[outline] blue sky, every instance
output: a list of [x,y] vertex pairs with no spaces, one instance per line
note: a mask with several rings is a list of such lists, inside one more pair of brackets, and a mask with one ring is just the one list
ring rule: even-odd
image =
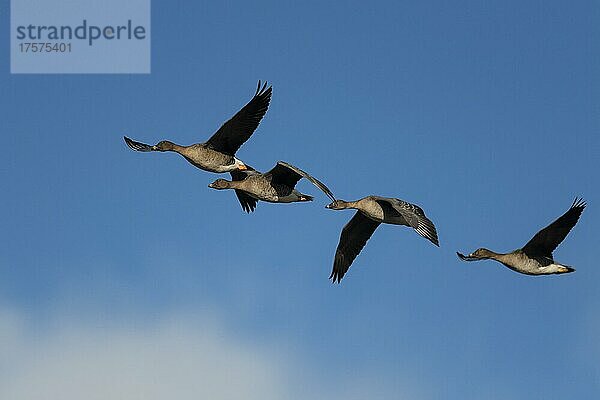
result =
[[[600,276],[593,245],[597,242],[600,195],[598,184],[600,110],[600,5],[592,1],[418,2],[287,3],[277,2],[172,5],[156,1],[152,5],[152,73],[148,75],[10,75],[8,56],[0,61],[0,110],[4,135],[0,224],[0,398],[49,398],[231,398],[242,392],[248,398],[551,399],[596,397],[600,394],[600,295],[597,288]],[[324,210],[328,199],[307,182],[300,183],[302,191],[316,195],[313,203],[284,205],[260,204],[254,215],[243,214],[233,194],[206,188],[218,176],[195,169],[175,154],[135,154],[122,143],[123,134],[149,143],[168,138],[183,145],[205,140],[252,96],[258,79],[269,80],[275,88],[270,108],[254,136],[238,152],[239,158],[261,170],[270,169],[278,159],[291,162],[323,180],[340,199],[351,200],[370,194],[397,197],[420,205],[438,227],[441,249],[405,228],[388,226],[379,228],[339,286],[327,280],[341,229],[353,213]],[[555,259],[578,269],[574,274],[544,277],[520,276],[492,262],[462,264],[454,254],[484,246],[500,251],[514,250],[567,209],[576,195],[584,196],[589,205],[575,229],[555,253]],[[9,55],[8,29],[2,29],[0,53]]]

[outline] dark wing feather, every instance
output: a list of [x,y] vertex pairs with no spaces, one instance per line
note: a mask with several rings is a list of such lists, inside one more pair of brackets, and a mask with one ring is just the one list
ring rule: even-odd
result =
[[439,247],[439,241],[437,232],[434,223],[426,217],[424,211],[418,206],[399,199],[394,199],[379,197],[375,199],[382,207],[384,211],[384,216],[387,207],[391,207],[401,215],[408,224],[410,226],[420,235]]
[[268,109],[272,93],[272,86],[267,87],[266,81],[261,88],[261,83],[259,80],[255,95],[248,103],[229,120],[222,125],[219,129],[206,143],[210,148],[233,156],[243,143],[247,141],[256,129]]
[[[241,205],[243,210],[249,213],[254,211],[257,205],[258,200],[241,190],[236,189],[235,193]],[[232,171],[230,173],[233,181],[240,181],[245,179],[249,174],[259,173],[251,167],[247,165],[248,169],[242,171],[238,170]]]
[[342,230],[339,243],[335,255],[333,268],[329,278],[334,282],[339,283],[348,270],[350,266],[365,245],[368,240],[372,235],[380,223],[370,219],[359,211],[357,211],[353,218],[346,224]]
[[284,165],[279,161],[272,169],[265,174],[270,177],[272,184],[284,185],[289,187],[294,188],[297,183],[303,176],[291,169]]
[[586,206],[586,202],[580,198],[575,199],[569,210],[548,226],[537,233],[522,249],[528,256],[533,257],[540,256],[552,258],[552,253],[556,248],[564,239],[577,222]]
[[235,193],[242,207],[242,209],[248,213],[252,212],[255,210],[258,200],[250,196],[243,191],[236,189],[235,188]]
[[276,185],[285,185],[293,189],[297,183],[301,178],[305,178],[322,191],[333,201],[335,201],[335,197],[328,187],[321,182],[304,171],[292,165],[282,161],[279,161],[275,167],[266,174],[271,175],[271,182]]
[[128,137],[124,136],[125,143],[132,149],[136,151],[144,152],[148,152],[153,151],[152,146],[140,142],[134,141]]

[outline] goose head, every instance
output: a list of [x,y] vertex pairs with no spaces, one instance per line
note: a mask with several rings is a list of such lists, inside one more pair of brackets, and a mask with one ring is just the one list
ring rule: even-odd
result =
[[341,200],[337,199],[339,200],[335,200],[331,203],[327,205],[326,206],[327,209],[338,210],[349,208],[348,206],[348,202]]
[[212,183],[207,186],[210,188],[214,188],[212,189],[220,190],[232,188],[231,184],[233,183],[231,182],[221,178],[219,178]]
[[161,141],[157,144],[158,145],[152,146],[152,150],[164,152],[167,151],[173,151],[175,147],[175,144],[169,141],[165,140]]
[[483,248],[480,248],[466,256],[462,254],[457,252],[458,257],[462,260],[465,261],[472,261],[479,260],[488,259],[492,258],[495,254],[495,253],[487,249]]

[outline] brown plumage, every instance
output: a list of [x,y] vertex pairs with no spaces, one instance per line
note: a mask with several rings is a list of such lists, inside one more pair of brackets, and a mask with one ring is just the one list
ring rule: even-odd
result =
[[487,249],[481,248],[466,256],[457,252],[458,257],[464,261],[475,261],[487,259],[491,259],[499,262],[514,271],[528,275],[539,275],[562,274],[576,271],[571,267],[554,262],[553,252],[564,239],[576,224],[586,206],[586,202],[582,199],[576,198],[567,212],[566,212],[552,223],[540,231],[522,248],[509,253],[497,253]]
[[413,228],[417,233],[430,241],[437,246],[440,246],[435,226],[425,215],[422,209],[418,206],[399,199],[376,196],[368,196],[359,200],[347,202],[342,200],[336,200],[326,207],[333,210],[351,209],[357,210],[354,216],[343,228],[335,255],[333,268],[329,278],[335,282],[339,283],[346,273],[353,262],[374,232],[381,223],[408,226]]
[[[165,140],[161,141],[153,146],[124,137],[125,142],[131,149],[141,152],[175,152],[181,155],[190,163],[200,169],[211,172],[220,173],[231,172],[233,181],[242,179],[246,176],[237,172],[254,169],[235,157],[235,154],[242,144],[246,142],[254,132],[268,109],[272,94],[272,86],[267,87],[267,83],[262,84],[259,80],[256,91],[252,99],[230,119],[226,122],[205,142],[184,146]],[[254,209],[257,203],[237,191],[235,192],[243,208],[247,211]]]
[[321,190],[332,199],[335,199],[330,190],[321,182],[304,171],[283,161],[279,161],[274,168],[265,173],[261,173],[255,170],[249,170],[235,173],[237,179],[230,181],[223,179],[218,179],[208,186],[216,190],[232,189],[236,190],[240,202],[244,201],[246,206],[242,203],[244,210],[248,212],[252,211],[256,205],[256,200],[275,203],[288,203],[295,202],[312,201],[313,197],[299,192],[295,188],[298,181],[303,178],[307,179]]

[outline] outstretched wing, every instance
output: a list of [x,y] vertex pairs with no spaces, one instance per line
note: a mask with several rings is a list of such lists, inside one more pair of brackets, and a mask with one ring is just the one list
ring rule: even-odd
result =
[[[258,200],[241,190],[235,189],[235,193],[241,205],[243,210],[249,213],[254,211],[257,205]],[[239,181],[243,180],[248,176],[252,174],[258,174],[258,172],[251,167],[247,165],[248,169],[243,171],[237,170],[229,172],[233,181]]]
[[328,187],[321,182],[304,171],[292,165],[282,161],[279,161],[275,167],[266,174],[271,175],[271,182],[276,185],[285,185],[293,189],[297,183],[301,178],[305,178],[322,191],[333,201],[335,201],[335,197]]
[[548,226],[537,233],[522,249],[528,256],[533,257],[537,256],[552,257],[552,253],[556,248],[564,239],[570,231],[576,224],[586,206],[586,202],[580,198],[575,199],[569,210]]
[[365,245],[368,240],[372,235],[380,223],[370,219],[359,211],[357,211],[352,219],[346,224],[342,230],[339,243],[337,247],[332,271],[329,278],[334,282],[339,283],[348,270],[350,266]]
[[426,217],[424,211],[418,206],[399,199],[394,199],[382,197],[375,197],[378,204],[380,204],[384,211],[384,215],[386,215],[386,209],[390,207],[395,211],[401,215],[409,226],[413,228],[417,233],[439,247],[439,241],[437,232],[434,223]]
[[206,143],[210,148],[233,156],[243,143],[247,141],[256,129],[268,109],[272,93],[272,86],[267,87],[267,81],[261,86],[261,81],[259,81],[255,95],[248,103],[229,120],[222,125],[219,129]]
[[136,151],[144,152],[148,152],[153,151],[152,146],[139,142],[133,140],[125,136],[124,137],[125,143],[132,149]]

